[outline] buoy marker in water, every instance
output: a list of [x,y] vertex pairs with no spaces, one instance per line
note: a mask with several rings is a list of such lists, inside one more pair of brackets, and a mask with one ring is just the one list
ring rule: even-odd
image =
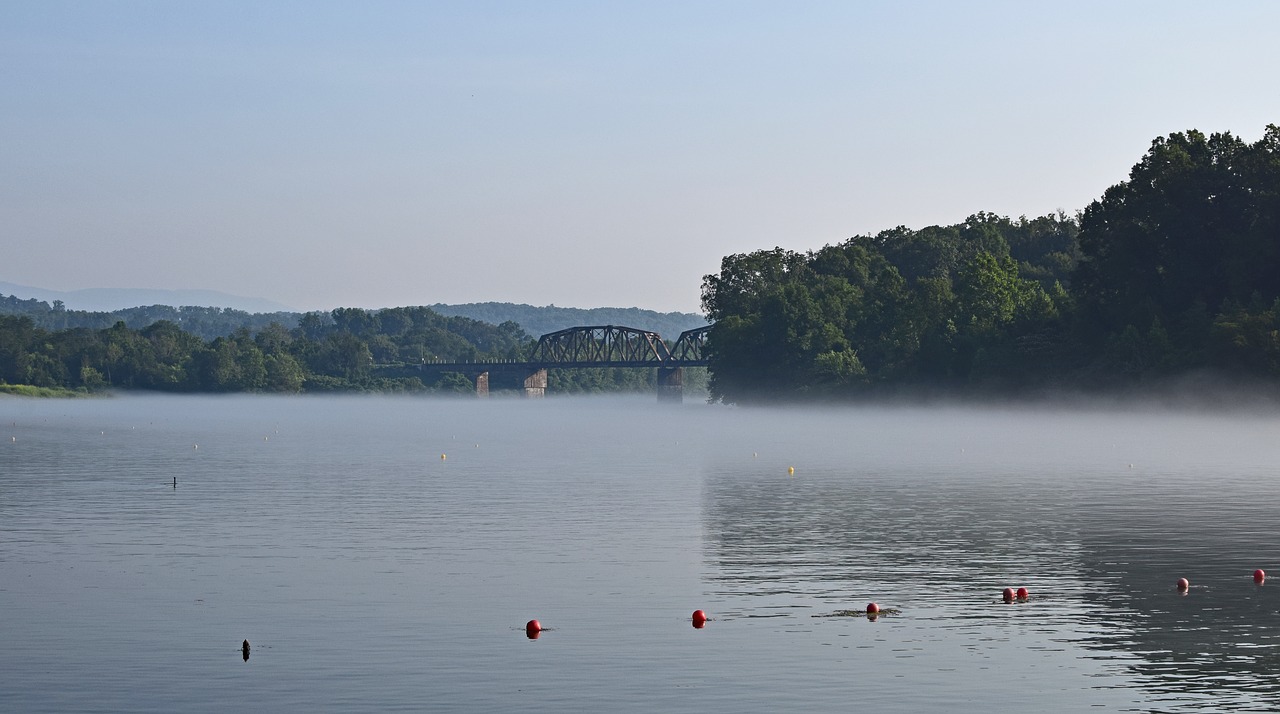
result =
[[699,609],[693,612],[691,620],[692,625],[695,629],[699,629],[703,628],[708,619],[706,614],[703,610]]
[[866,613],[869,615],[876,615],[880,613],[880,608],[877,603],[871,601],[866,607]]
[[790,475],[794,475],[795,471],[794,467],[788,467],[788,472]]
[[1013,601],[1015,596],[1015,592],[1013,588],[1009,587],[1005,587],[1002,593],[1002,598],[1005,603],[1009,603]]
[[1029,597],[1029,590],[1025,587],[1019,587],[1016,592],[1016,596],[1018,600],[1026,601]]
[[537,619],[532,619],[526,623],[525,630],[526,634],[529,639],[537,639],[543,628]]
[[249,642],[246,638],[242,644],[242,653],[244,661],[248,660],[250,655],[250,651],[251,647]]
[[440,457],[440,458],[442,461],[447,459],[447,455],[442,453]]
[[1264,570],[1260,569],[1256,569],[1253,574],[1253,579],[1256,584],[1262,584],[1266,578],[1266,574]]
[[1179,578],[1176,584],[1177,591],[1185,593],[1189,590],[1189,579],[1185,578]]

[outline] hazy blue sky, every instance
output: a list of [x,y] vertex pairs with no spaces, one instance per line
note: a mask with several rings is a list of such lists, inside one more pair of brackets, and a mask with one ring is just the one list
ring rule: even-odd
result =
[[1077,211],[1125,176],[1156,136],[1191,128],[1259,138],[1266,123],[1280,123],[1280,2],[610,2],[73,2],[0,0],[0,280],[60,290],[100,287],[203,288],[274,299],[300,309],[488,301],[697,311],[701,278],[727,254],[779,246],[803,250],[891,227],[954,223],[979,210],[1014,216]]

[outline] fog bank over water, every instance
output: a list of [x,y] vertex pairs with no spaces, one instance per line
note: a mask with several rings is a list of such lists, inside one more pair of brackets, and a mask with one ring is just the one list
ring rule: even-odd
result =
[[[1089,389],[1063,388],[1048,384],[1011,393],[997,385],[986,391],[979,386],[963,389],[885,386],[871,389],[864,396],[838,401],[824,400],[818,392],[804,400],[751,403],[741,408],[817,410],[924,407],[941,406],[985,410],[1000,409],[1052,411],[1058,409],[1073,411],[1161,411],[1254,412],[1264,414],[1280,411],[1280,384],[1262,380],[1240,379],[1218,373],[1204,372],[1124,387]],[[686,403],[697,398],[687,395]]]
[[[974,405],[949,402],[750,408],[657,402],[654,395],[488,399],[399,396],[121,396],[97,399],[0,399],[0,610],[8,614],[0,710],[220,711],[231,698],[274,711],[414,710],[426,702],[445,711],[846,712],[852,700],[889,712],[973,710],[1106,711],[1260,711],[1280,705],[1274,666],[1280,647],[1280,588],[1251,582],[1255,567],[1280,575],[1280,550],[1271,531],[1280,502],[1280,414],[1251,407],[1196,409],[1076,400]],[[894,612],[878,618],[839,616],[870,602]],[[1033,594],[1027,602],[1002,603],[1000,589],[1022,586]],[[549,630],[529,641],[522,625],[535,617]],[[689,627],[695,607],[712,615],[702,630]],[[1193,583],[1185,596],[1172,588],[1179,576]]]

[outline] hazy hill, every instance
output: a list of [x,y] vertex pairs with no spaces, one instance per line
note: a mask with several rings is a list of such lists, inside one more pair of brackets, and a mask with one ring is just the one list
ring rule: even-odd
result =
[[67,309],[94,312],[113,312],[141,306],[152,306],[156,305],[218,307],[253,313],[274,313],[291,311],[290,307],[262,298],[244,297],[211,290],[174,290],[98,288],[69,291],[57,291],[14,284],[0,281],[0,293],[27,299],[33,299],[50,303],[60,299]]
[[455,305],[435,304],[428,307],[442,315],[467,317],[494,324],[500,324],[508,320],[516,322],[527,332],[535,337],[570,327],[594,325],[618,325],[657,332],[665,339],[674,340],[685,330],[702,327],[708,324],[701,315],[675,312],[664,313],[636,308],[620,308],[606,307],[590,309],[559,307],[553,305],[541,307],[524,304],[486,302]]
[[[131,329],[141,329],[160,320],[168,320],[205,339],[228,335],[243,327],[255,332],[274,321],[290,329],[297,326],[303,314],[282,309],[265,309],[277,304],[264,299],[244,298],[213,291],[88,290],[61,292],[0,282],[0,314],[28,315],[42,328],[54,330],[78,327],[103,330],[121,320]],[[427,307],[444,317],[463,317],[495,325],[512,320],[533,337],[571,327],[591,325],[618,325],[657,332],[668,340],[675,340],[682,331],[705,326],[707,321],[698,314],[673,312],[664,313],[637,308],[574,308],[491,302],[454,305],[437,304]],[[85,307],[81,305],[125,305],[121,307]],[[57,300],[64,302],[60,310],[53,303]],[[110,294],[110,299],[92,296]],[[155,300],[168,296],[169,302]]]

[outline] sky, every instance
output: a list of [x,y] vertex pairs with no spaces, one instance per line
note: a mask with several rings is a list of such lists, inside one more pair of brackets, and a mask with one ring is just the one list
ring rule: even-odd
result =
[[54,290],[101,288],[206,289],[274,300],[299,310],[494,301],[577,307],[613,306],[700,313],[700,283],[727,255],[777,247],[803,251],[890,228],[954,224],[981,210],[1012,217],[1078,211],[1126,176],[1155,138],[1177,131],[1230,132],[1252,142],[1280,118],[1280,2],[666,2],[324,2],[319,0],[187,2],[0,0],[0,280]]

